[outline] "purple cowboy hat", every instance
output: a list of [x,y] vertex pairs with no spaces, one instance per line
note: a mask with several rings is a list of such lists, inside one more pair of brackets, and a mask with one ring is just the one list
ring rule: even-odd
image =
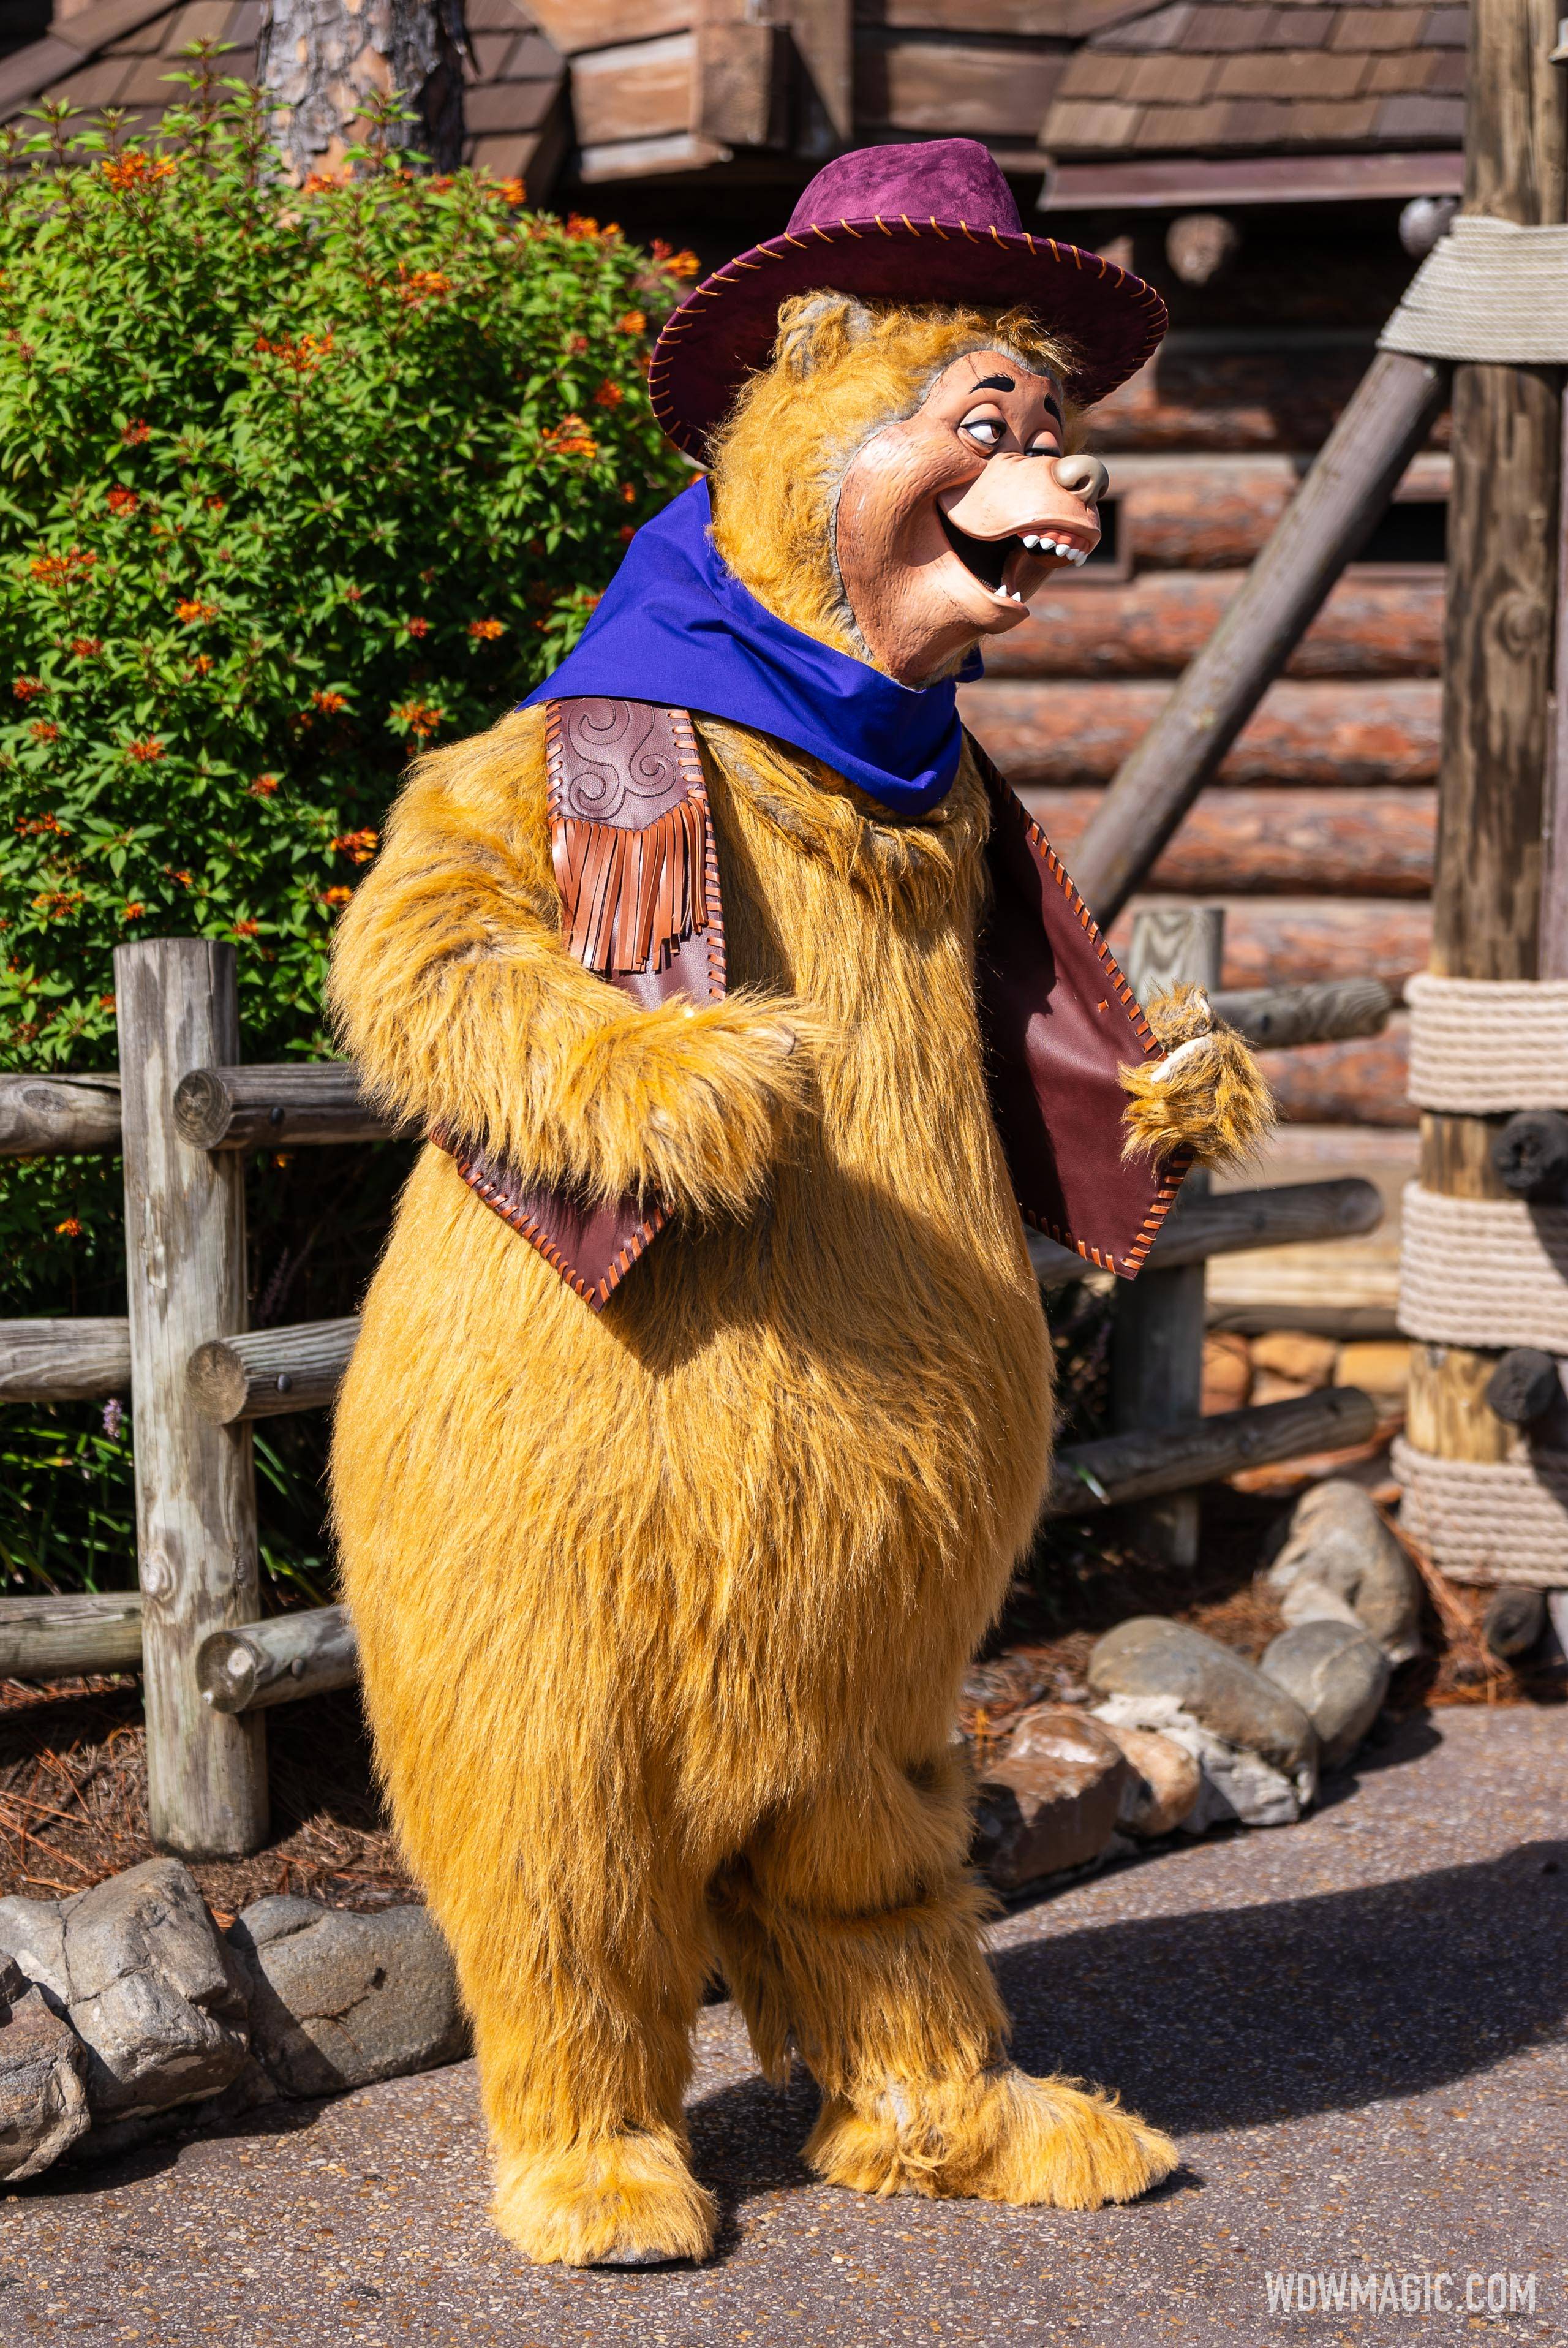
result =
[[648,376],[651,403],[661,426],[681,449],[700,459],[748,374],[766,364],[775,341],[779,305],[788,298],[820,287],[863,296],[921,303],[1026,307],[1074,345],[1079,356],[1065,387],[1084,407],[1102,397],[1138,370],[1158,346],[1167,326],[1166,304],[1149,283],[1096,254],[1025,231],[1005,178],[985,145],[965,138],[851,150],[829,163],[806,187],[782,235],[753,247],[705,280],[670,316],[657,340]]

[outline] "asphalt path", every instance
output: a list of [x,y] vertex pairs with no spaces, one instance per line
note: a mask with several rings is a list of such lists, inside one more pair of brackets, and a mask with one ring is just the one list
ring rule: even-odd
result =
[[[1456,2343],[1491,2337],[1565,2348],[1568,2332],[1568,1710],[1475,1709],[1407,1723],[1301,1827],[1222,1837],[1118,1868],[1010,1913],[994,1933],[1021,2062],[1108,2082],[1180,2139],[1184,2166],[1161,2192],[1131,2209],[1076,2215],[903,2199],[882,2203],[816,2185],[798,2162],[813,2101],[803,2081],[779,2095],[760,2082],[728,2005],[704,2013],[691,2114],[696,2168],[721,2196],[726,2219],[717,2256],[703,2269],[587,2274],[525,2268],[487,2226],[484,2147],[470,2065],[253,2119],[223,2138],[168,2141],[109,2165],[57,2170],[0,2204],[0,2342],[202,2342],[305,2348],[400,2343],[604,2343],[604,2348],[830,2348],[960,2342],[999,2348],[1146,2348],[1148,2343]],[[1344,2304],[1296,2312],[1301,2277],[1343,2290]]]

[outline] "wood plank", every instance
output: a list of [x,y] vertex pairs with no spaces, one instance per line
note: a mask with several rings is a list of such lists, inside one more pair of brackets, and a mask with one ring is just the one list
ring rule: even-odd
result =
[[578,53],[689,30],[696,19],[695,0],[528,0],[528,12],[562,57],[575,57]]
[[854,98],[857,124],[863,128],[1033,140],[1068,63],[1067,51],[1053,51],[1036,42],[1016,48],[926,39],[903,41],[862,31],[857,38],[854,61]]
[[1370,1398],[1357,1388],[1331,1387],[1300,1399],[1201,1418],[1179,1427],[1122,1434],[1059,1450],[1043,1514],[1051,1518],[1093,1514],[1106,1508],[1186,1489],[1257,1467],[1368,1441],[1377,1428],[1377,1411]]
[[100,1398],[129,1393],[131,1377],[129,1324],[124,1317],[0,1321],[0,1403],[45,1402]]
[[[1284,681],[1274,685],[1245,724],[1212,778],[1221,786],[1357,788],[1434,783],[1440,746],[1440,686],[1436,680],[1412,679],[1341,684]],[[1159,726],[1164,740],[1173,695],[1162,683],[1114,679],[1093,682],[993,682],[989,679],[959,689],[960,714],[1016,788],[1083,787],[1109,782],[1139,753]]]
[[[1123,451],[1293,452],[1322,447],[1347,407],[1372,356],[1373,337],[1315,347],[1305,358],[1285,346],[1289,336],[1282,332],[1277,349],[1263,351],[1197,349],[1174,337],[1145,368],[1094,408],[1091,444],[1102,454]],[[1448,426],[1439,409],[1428,428],[1435,444],[1447,446]]]
[[[1233,1255],[1278,1247],[1335,1242],[1377,1230],[1384,1216],[1383,1200],[1376,1185],[1354,1176],[1324,1180],[1194,1194],[1171,1214],[1153,1244],[1145,1268],[1132,1286],[1113,1292],[1119,1297],[1139,1292],[1152,1272],[1168,1272]],[[1080,1255],[1033,1231],[1027,1236],[1031,1262],[1042,1287],[1054,1291],[1085,1277],[1088,1268]]]
[[[1029,619],[986,646],[986,679],[1148,677],[1179,674],[1202,649],[1244,582],[1245,572],[1226,570],[1208,572],[1148,572],[1120,582],[1098,584],[1090,571],[1035,598]],[[1336,586],[1284,667],[1286,677],[1372,679],[1436,676],[1440,666],[1444,582],[1438,576],[1395,577],[1352,569]]]
[[[1416,900],[1345,900],[1262,896],[1224,898],[1226,915],[1224,986],[1248,988],[1335,979],[1353,973],[1375,978],[1398,991],[1411,973],[1426,965],[1430,932],[1430,907]],[[1146,901],[1138,898],[1110,930],[1111,946],[1119,957],[1130,932],[1131,916]]]
[[139,1578],[146,1601],[143,1643],[150,1829],[157,1844],[186,1857],[247,1854],[264,1839],[268,1812],[264,1738],[258,1723],[220,1719],[201,1703],[191,1665],[197,1643],[208,1632],[259,1613],[257,1531],[250,1432],[205,1423],[186,1397],[186,1360],[212,1334],[237,1334],[245,1323],[244,1168],[239,1156],[197,1150],[177,1135],[170,1109],[175,1085],[191,1066],[237,1062],[239,1035],[233,946],[202,939],[165,939],[119,946],[114,959],[120,1057]]
[[1380,1035],[1300,1047],[1271,1059],[1268,1073],[1283,1120],[1308,1124],[1346,1124],[1397,1128],[1414,1128],[1418,1113],[1408,1098],[1408,1025],[1401,1018]]
[[801,108],[794,139],[797,153],[816,162],[854,143],[853,71],[854,34],[852,0],[773,0],[774,21],[788,26],[801,68]]
[[391,1137],[400,1129],[366,1102],[354,1065],[344,1061],[294,1062],[195,1069],[187,1074],[174,1091],[173,1117],[181,1137],[193,1147],[207,1150],[365,1141]]
[[683,33],[573,57],[572,67],[572,103],[579,141],[585,147],[632,139],[644,140],[691,131],[695,88],[696,47],[692,34]]
[[289,1613],[211,1633],[196,1653],[194,1674],[203,1704],[218,1716],[242,1715],[351,1684],[357,1673],[356,1638],[345,1607],[334,1606]]
[[[1378,355],[1215,635],[1185,674],[1160,720],[1122,767],[1084,843],[1077,880],[1091,908],[1108,919],[1141,880],[1208,777],[1218,767],[1344,567],[1359,551],[1441,403],[1441,372],[1429,364],[1383,351]],[[1363,692],[1418,693],[1429,688],[1413,685],[1360,688]],[[1285,685],[1282,694],[1310,693],[1310,685]]]
[[143,1598],[139,1591],[108,1593],[35,1593],[0,1598],[0,1677],[45,1680],[88,1673],[138,1671],[141,1665]]
[[[1195,895],[1254,892],[1427,897],[1430,891],[1436,822],[1436,794],[1430,790],[1210,790],[1192,808],[1149,876],[1150,889]],[[1102,796],[1098,792],[1026,789],[1022,798],[1069,868]]]
[[1147,12],[1147,0],[861,0],[860,21],[897,29],[1001,34],[1077,42]]
[[1396,1000],[1393,991],[1374,979],[1348,979],[1253,990],[1214,990],[1211,998],[1215,1014],[1234,1027],[1257,1049],[1276,1049],[1378,1035],[1385,1031]]
[[119,1148],[121,1136],[119,1074],[97,1073],[76,1076],[0,1074],[0,1158],[53,1152],[90,1152]]
[[205,1419],[222,1425],[329,1406],[345,1375],[359,1327],[357,1315],[337,1320],[283,1326],[205,1343],[191,1356],[186,1381],[192,1404]]

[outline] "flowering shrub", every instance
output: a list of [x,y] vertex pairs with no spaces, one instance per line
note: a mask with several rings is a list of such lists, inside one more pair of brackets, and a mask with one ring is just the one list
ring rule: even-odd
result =
[[[114,1065],[113,946],[141,935],[203,933],[235,943],[246,1057],[320,1052],[320,991],[333,923],[368,858],[402,766],[426,745],[483,726],[530,689],[573,642],[632,533],[687,477],[653,422],[645,380],[651,335],[679,294],[691,257],[634,250],[612,225],[529,211],[521,182],[421,176],[401,157],[362,156],[353,180],[281,184],[258,96],[195,52],[186,105],[166,116],[153,151],[127,150],[112,117],[97,131],[46,109],[43,130],[0,132],[0,1067],[40,1070]],[[112,1160],[41,1160],[0,1175],[1,1312],[119,1310],[121,1204]]]

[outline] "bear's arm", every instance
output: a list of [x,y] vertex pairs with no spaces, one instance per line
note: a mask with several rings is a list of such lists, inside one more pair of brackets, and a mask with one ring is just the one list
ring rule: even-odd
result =
[[792,1048],[803,1024],[793,1003],[738,996],[697,1008],[679,997],[646,1010],[574,961],[560,941],[561,907],[550,860],[542,714],[531,710],[419,763],[388,819],[381,853],[340,920],[328,994],[336,1032],[377,1103],[427,1128],[438,1127],[547,1183],[607,1200],[640,1190],[679,1209],[739,1210],[756,1197],[809,1085],[808,1052]]

